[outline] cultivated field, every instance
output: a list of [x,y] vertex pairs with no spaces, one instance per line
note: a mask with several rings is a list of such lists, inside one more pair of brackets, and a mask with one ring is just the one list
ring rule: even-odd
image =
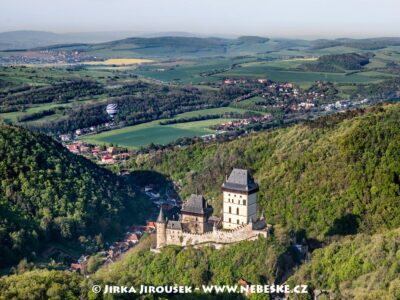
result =
[[155,61],[153,60],[146,59],[132,58],[114,58],[112,59],[108,59],[104,61],[93,61],[85,62],[82,64],[91,65],[109,65],[107,66],[114,65],[120,66],[129,65],[134,65],[146,63],[151,63]]

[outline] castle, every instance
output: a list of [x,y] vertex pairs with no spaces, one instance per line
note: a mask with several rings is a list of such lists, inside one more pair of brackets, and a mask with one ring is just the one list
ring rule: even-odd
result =
[[223,214],[220,222],[210,222],[213,209],[207,202],[202,195],[192,194],[182,206],[181,213],[179,220],[167,220],[161,208],[156,223],[156,248],[159,249],[166,245],[177,245],[182,246],[195,245],[213,245],[217,247],[246,240],[254,240],[261,236],[267,237],[270,227],[266,222],[263,213],[258,221],[256,220],[257,202],[257,194],[259,187],[247,170],[238,169],[234,169],[222,185],[223,199]]

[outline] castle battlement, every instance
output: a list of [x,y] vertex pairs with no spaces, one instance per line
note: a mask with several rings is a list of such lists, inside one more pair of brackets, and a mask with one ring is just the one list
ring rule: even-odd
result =
[[254,240],[259,238],[260,236],[267,237],[272,226],[266,224],[263,216],[254,223],[256,211],[256,195],[258,190],[258,186],[254,181],[247,170],[234,169],[229,177],[222,187],[224,195],[224,205],[222,229],[217,228],[215,224],[212,230],[207,223],[208,219],[211,214],[212,210],[202,195],[191,195],[189,199],[183,206],[180,221],[166,221],[162,209],[156,223],[157,235],[157,249],[167,245],[192,246],[209,245],[220,246],[235,243],[246,240]]

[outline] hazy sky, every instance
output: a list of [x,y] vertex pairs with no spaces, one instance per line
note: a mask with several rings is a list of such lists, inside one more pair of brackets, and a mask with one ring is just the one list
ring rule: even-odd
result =
[[90,0],[1,0],[0,11],[0,31],[23,30],[42,30],[60,32],[116,31],[157,32],[180,31],[207,34],[221,34],[238,35],[247,34],[269,36],[307,37],[326,36],[400,36],[400,0],[252,0]]

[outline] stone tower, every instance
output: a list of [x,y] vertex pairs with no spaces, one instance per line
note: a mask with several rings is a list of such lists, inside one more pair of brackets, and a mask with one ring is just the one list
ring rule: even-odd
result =
[[209,217],[212,213],[212,207],[208,206],[207,202],[202,195],[192,194],[188,199],[182,206],[181,213],[182,219],[182,223],[185,230],[193,233],[197,233],[201,234],[207,231],[211,231],[207,223]]
[[254,181],[253,177],[250,175],[248,170],[238,169],[233,169],[229,177],[222,185],[223,197],[223,229],[234,229],[240,226],[248,224],[251,220],[256,221],[257,204],[257,193],[259,189],[258,185]]
[[166,221],[162,208],[160,208],[160,212],[158,217],[156,221],[156,248],[158,249],[166,245]]

